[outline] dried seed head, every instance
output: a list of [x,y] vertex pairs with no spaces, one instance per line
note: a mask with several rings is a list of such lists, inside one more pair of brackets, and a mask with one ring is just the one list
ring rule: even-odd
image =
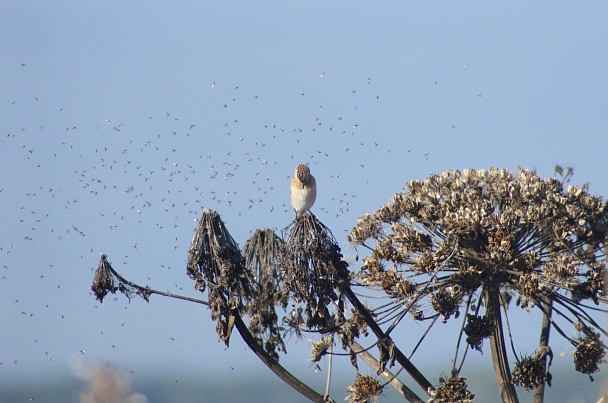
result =
[[348,278],[347,264],[342,260],[340,249],[330,230],[326,227],[312,214],[307,214],[296,220],[284,230],[288,235],[288,239],[280,259],[280,269],[283,276],[283,283],[286,294],[291,294],[296,302],[302,302],[306,304],[305,312],[307,317],[306,324],[311,328],[327,325],[331,319],[327,306],[330,302],[338,299],[335,289],[340,287]]
[[464,329],[464,331],[467,336],[466,342],[473,348],[481,352],[482,352],[483,340],[493,334],[494,330],[494,326],[489,318],[485,316],[480,316],[467,314],[467,323]]
[[[567,305],[569,319],[573,324],[577,319],[590,324],[582,299],[591,299],[597,304],[605,302],[607,271],[604,250],[608,233],[608,204],[599,196],[590,195],[585,188],[569,187],[567,191],[562,182],[553,178],[541,179],[536,172],[520,169],[515,172],[503,169],[492,168],[488,170],[447,171],[422,180],[413,180],[406,184],[406,192],[396,194],[388,204],[360,218],[350,234],[352,243],[374,247],[357,274],[363,284],[381,292],[395,304],[402,304],[405,290],[399,288],[403,278],[415,287],[411,298],[423,306],[430,301],[433,308],[442,315],[444,321],[457,312],[461,297],[466,294],[474,301],[483,301],[480,291],[488,285],[497,292],[513,295],[523,308],[532,309],[540,298],[547,298],[557,305]],[[471,344],[481,349],[481,339],[471,332]],[[416,307],[407,305],[410,314]],[[444,292],[451,287],[455,292]]]
[[604,298],[608,295],[607,282],[608,272],[605,262],[595,262],[590,265],[590,269],[585,275],[586,280],[574,286],[572,293],[575,300],[578,301],[586,299],[592,299],[597,306],[600,302],[600,298]]
[[513,377],[513,383],[517,386],[522,386],[526,393],[537,388],[545,382],[546,378],[546,370],[545,372],[546,365],[544,357],[538,356],[534,357],[529,356],[521,358],[523,359],[517,363],[512,373]]
[[352,230],[348,238],[349,242],[350,242],[356,245],[362,245],[365,239],[373,238],[377,238],[380,234],[382,227],[382,223],[368,213],[361,217],[357,219],[357,226]]
[[457,293],[451,292],[443,288],[431,295],[431,302],[433,309],[441,315],[444,323],[454,314],[457,314],[460,300],[460,295]]
[[237,244],[229,233],[217,212],[213,210],[205,210],[202,214],[189,250],[187,273],[195,282],[195,288],[202,292],[208,287],[208,298],[212,319],[217,321],[216,330],[221,340],[228,345],[235,318],[231,310],[236,309],[242,313],[244,309],[243,301],[252,298],[252,280],[251,275],[245,266],[245,261]]
[[322,357],[328,353],[328,351],[333,343],[332,337],[326,337],[322,336],[318,342],[311,342],[311,351],[312,361],[315,363],[319,362]]
[[381,382],[369,375],[363,375],[357,374],[353,384],[347,388],[348,396],[344,399],[355,403],[372,403],[377,402],[379,396],[383,390],[383,386]]
[[245,303],[249,321],[249,329],[253,336],[262,341],[265,349],[273,358],[278,359],[278,353],[287,351],[282,337],[281,328],[278,323],[278,316],[276,310],[277,305],[285,309],[288,302],[287,296],[283,291],[279,268],[279,257],[284,246],[284,242],[276,235],[272,229],[257,229],[247,241],[243,249],[246,269],[251,273],[256,281],[252,285],[252,295]]
[[446,380],[440,377],[441,386],[436,389],[429,392],[431,396],[430,403],[452,403],[456,402],[461,403],[472,403],[475,396],[474,394],[467,390],[466,378],[459,376],[452,376]]
[[94,293],[97,299],[101,302],[103,302],[103,298],[109,293],[115,294],[118,289],[114,283],[114,278],[112,274],[110,269],[111,267],[107,259],[105,254],[102,254],[100,260],[98,267],[95,273],[94,281],[91,289]]
[[[105,254],[102,254],[98,268],[96,271],[94,281],[91,288],[97,298],[102,302],[103,298],[110,292],[114,294],[119,291],[129,299],[135,296],[139,296],[148,301],[151,294],[149,288],[139,286],[129,282],[121,277],[112,267]],[[118,286],[115,285],[117,282]]]
[[574,362],[576,371],[589,375],[600,370],[599,369],[598,364],[606,362],[604,358],[606,351],[598,333],[594,333],[582,339],[581,339],[576,348],[574,355]]

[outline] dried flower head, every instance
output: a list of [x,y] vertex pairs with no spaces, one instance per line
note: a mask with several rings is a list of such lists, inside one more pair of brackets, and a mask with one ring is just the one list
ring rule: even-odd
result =
[[285,292],[291,294],[296,302],[305,302],[306,323],[309,328],[326,326],[331,319],[327,306],[330,302],[338,299],[334,289],[340,287],[348,278],[347,264],[342,259],[340,249],[330,230],[325,226],[312,214],[306,214],[293,222],[285,231],[288,235],[288,239],[280,259],[280,267],[283,277]]
[[430,403],[472,403],[475,396],[474,394],[467,390],[466,378],[459,376],[452,376],[446,380],[444,378],[440,378],[441,386],[436,389],[429,392],[431,396]]
[[[599,327],[582,303],[588,299],[597,304],[606,302],[606,259],[604,251],[608,238],[608,203],[603,202],[601,197],[589,194],[586,187],[566,186],[556,178],[542,179],[535,172],[521,169],[515,172],[503,169],[492,168],[488,170],[452,170],[421,180],[413,180],[406,184],[406,192],[396,194],[390,202],[373,213],[361,217],[348,238],[356,246],[363,245],[371,250],[356,276],[364,286],[371,288],[390,300],[394,308],[379,304],[378,312],[387,312],[385,318],[396,326],[406,313],[428,318],[438,315],[445,321],[455,317],[465,302],[468,309],[475,307],[475,319],[469,319],[466,329],[469,344],[480,350],[482,340],[495,329],[487,321],[502,322],[502,310],[507,319],[506,305],[513,298],[521,308],[541,310],[544,315],[560,312],[551,322],[558,334],[574,342],[563,327],[579,321],[588,326]],[[584,371],[595,370],[594,361],[579,358],[576,366]],[[595,353],[587,355],[600,359],[598,344],[591,343],[580,348]],[[480,307],[485,307],[487,320],[477,316]],[[431,315],[419,310],[434,310]],[[543,307],[546,302],[552,309]]]
[[598,371],[599,371],[598,364],[605,362],[604,356],[606,355],[606,349],[598,333],[591,332],[591,334],[581,339],[576,347],[574,355],[574,362],[576,371],[589,375]]
[[[372,238],[378,242],[361,270],[363,276],[387,262],[407,266],[417,274],[432,273],[441,266],[441,271],[452,271],[459,274],[474,273],[479,281],[470,283],[468,288],[488,280],[497,281],[517,287],[515,282],[521,274],[544,273],[544,282],[571,291],[573,284],[590,276],[581,268],[595,261],[593,251],[599,250],[608,230],[606,223],[606,205],[581,189],[571,187],[565,192],[557,179],[543,180],[533,172],[522,170],[517,174],[494,168],[489,171],[480,170],[446,171],[422,181],[414,180],[407,184],[408,193],[396,194],[392,203],[379,209],[375,214],[362,217],[351,233],[352,242],[359,245]],[[383,275],[375,275],[372,279],[381,283]],[[390,225],[391,233],[384,230],[385,224]]]
[[[103,302],[103,298],[109,293],[115,294],[117,290],[130,299],[135,296],[139,296],[148,302],[151,293],[149,288],[140,286],[130,282],[119,275],[113,268],[108,260],[106,255],[102,253],[98,267],[96,271],[93,284],[91,288],[99,302]],[[115,285],[117,282],[118,286]]]
[[483,340],[491,336],[494,331],[494,326],[490,319],[486,316],[482,316],[467,314],[467,323],[463,330],[467,336],[466,342],[473,348],[481,352],[482,352]]
[[311,347],[311,352],[312,360],[315,364],[320,361],[322,357],[328,354],[329,350],[333,343],[332,337],[328,337],[322,336],[319,341],[310,343]]
[[107,259],[106,255],[102,253],[98,268],[95,273],[94,281],[91,289],[94,293],[97,299],[101,302],[103,302],[104,297],[109,293],[115,294],[118,289],[115,285],[114,281],[114,277],[111,271],[111,266]]
[[347,388],[348,396],[344,399],[355,403],[372,403],[377,402],[379,396],[383,390],[383,386],[381,382],[369,375],[363,375],[357,374],[353,384]]
[[249,319],[249,329],[252,334],[272,357],[278,360],[278,352],[285,352],[285,345],[281,335],[281,328],[278,323],[278,316],[275,308],[279,306],[285,309],[288,302],[287,295],[284,293],[279,268],[279,257],[284,246],[284,242],[276,235],[272,229],[257,229],[246,242],[242,252],[245,258],[245,265],[249,273],[253,275],[254,279],[251,296],[246,302],[246,308]]
[[524,357],[516,364],[512,374],[513,378],[513,383],[517,386],[522,386],[526,393],[537,388],[545,382],[546,378],[546,365],[544,356],[536,355],[534,356],[528,356]]
[[431,294],[431,303],[434,310],[440,314],[444,323],[454,314],[458,315],[458,311],[460,299],[460,295],[457,293],[451,292],[444,288],[440,288],[436,293]]
[[217,321],[216,329],[220,339],[228,345],[235,318],[231,312],[232,308],[243,312],[243,301],[251,298],[251,275],[245,267],[245,261],[237,244],[229,233],[217,212],[213,210],[204,210],[195,231],[189,252],[187,270],[188,275],[195,281],[195,288],[202,292],[208,287],[208,297],[209,305],[212,311],[212,319]]
[[363,216],[357,219],[357,226],[353,230],[348,237],[348,241],[353,243],[362,244],[366,239],[378,237],[382,229],[382,225],[368,213]]

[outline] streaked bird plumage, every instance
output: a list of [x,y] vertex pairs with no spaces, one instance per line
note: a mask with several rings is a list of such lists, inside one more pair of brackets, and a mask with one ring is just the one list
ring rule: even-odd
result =
[[298,217],[300,217],[306,213],[315,203],[317,192],[316,180],[310,172],[309,167],[305,164],[299,164],[295,169],[294,176],[291,181],[290,186],[290,191],[291,203]]

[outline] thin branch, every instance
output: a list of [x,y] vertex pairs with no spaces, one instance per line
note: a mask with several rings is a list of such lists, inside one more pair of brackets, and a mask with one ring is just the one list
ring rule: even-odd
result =
[[[562,295],[558,294],[554,294],[554,301],[557,302],[573,314],[576,318],[580,320],[584,318],[586,321],[599,330],[605,335],[608,336],[608,332],[601,327],[593,318],[578,305],[568,298]],[[561,312],[557,311],[560,315],[565,316]]]
[[331,382],[332,368],[333,348],[333,336],[331,336],[331,341],[329,345],[328,364],[326,388],[325,393],[325,397],[329,397],[329,391]]
[[515,348],[509,322],[506,306],[503,299],[501,294],[499,294],[499,296],[501,304],[502,309],[503,309],[505,321],[506,322],[507,330],[509,337],[511,348],[515,358],[518,362],[520,361],[518,356],[515,350]]
[[[424,403],[424,401],[419,398],[404,384],[393,374],[385,368],[379,375],[383,377],[397,392],[410,402],[417,403]],[[380,364],[378,360],[358,343],[353,340],[349,345],[352,350],[372,368],[377,372],[380,368]]]
[[359,300],[349,287],[344,287],[343,292],[354,307],[364,319],[366,323],[378,339],[379,344],[384,344],[388,346],[392,346],[392,350],[395,358],[424,390],[428,392],[435,389],[432,385],[424,376],[398,348],[394,343],[390,336],[386,335],[375,321],[368,310]]
[[153,289],[147,286],[145,287],[130,281],[126,279],[122,276],[109,264],[107,267],[115,277],[119,279],[123,283],[128,285],[147,294],[155,294],[163,296],[187,301],[204,305],[209,306],[208,301],[203,300],[195,298],[189,297]]
[[461,371],[465,361],[468,351],[472,350],[471,349],[470,345],[468,343],[463,354],[460,364],[459,364],[457,373],[459,374]]
[[[231,313],[234,319],[234,323],[241,336],[246,343],[254,352],[272,371],[289,385],[312,401],[322,403],[327,401],[324,396],[319,394],[295,377],[270,356],[251,334],[242,319],[237,309],[232,309]],[[161,291],[146,287],[141,286],[126,279],[116,272],[113,268],[109,267],[109,269],[121,282],[139,290],[144,291],[147,295],[156,294],[167,297],[179,299],[209,306],[207,301],[202,300]]]
[[423,341],[426,336],[429,332],[436,321],[439,317],[439,315],[436,315],[425,331],[423,335],[420,338],[416,345],[413,349],[408,358],[411,359],[416,351]]
[[458,355],[461,342],[463,333],[464,333],[464,328],[466,324],[467,316],[469,309],[471,301],[471,294],[469,294],[468,297],[465,312],[459,333],[459,334],[455,351],[451,372],[453,375]]

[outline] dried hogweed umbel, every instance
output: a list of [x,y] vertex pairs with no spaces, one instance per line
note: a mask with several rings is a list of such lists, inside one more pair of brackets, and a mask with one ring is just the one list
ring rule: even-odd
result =
[[[560,309],[565,318],[562,324],[558,319],[551,322],[571,343],[578,344],[561,327],[580,321],[588,332],[599,325],[587,313],[580,301],[606,302],[606,261],[603,252],[608,233],[608,207],[601,197],[589,194],[586,189],[570,186],[565,190],[563,183],[554,178],[542,179],[534,171],[520,170],[516,172],[493,168],[489,170],[453,170],[421,180],[411,180],[405,193],[396,194],[391,202],[374,213],[360,218],[349,238],[354,245],[365,245],[372,250],[357,275],[363,284],[376,289],[392,300],[401,317],[405,313],[419,315],[418,306],[430,307],[434,312],[423,316],[441,315],[445,321],[466,301],[477,301],[474,305],[488,307],[488,295],[518,295],[516,299],[522,308],[540,307],[545,315],[550,313],[543,306],[544,301]],[[499,300],[492,304],[493,315],[487,315],[490,321],[501,321]],[[409,294],[395,292],[396,281],[407,281]],[[481,348],[480,342],[492,329],[469,339],[473,346]],[[578,365],[588,371],[595,368],[591,365]]]
[[488,316],[482,316],[467,314],[467,323],[464,328],[464,332],[467,336],[466,342],[473,348],[482,352],[483,340],[489,337],[494,331],[494,327]]
[[323,327],[335,324],[326,306],[331,302],[339,299],[334,290],[348,280],[348,271],[337,244],[330,230],[325,226],[312,214],[305,214],[294,221],[285,231],[288,239],[280,259],[280,268],[283,275],[283,282],[286,293],[290,293],[296,302],[305,302],[306,325],[310,328]]
[[606,349],[601,340],[598,333],[593,333],[579,340],[574,356],[575,369],[579,372],[590,375],[595,372],[599,371],[598,364],[605,362],[604,356],[606,355]]
[[[106,255],[102,253],[98,267],[95,273],[94,281],[91,289],[99,301],[103,302],[104,297],[109,293],[115,294],[117,290],[130,299],[135,296],[139,296],[148,301],[151,294],[150,289],[130,282],[119,275],[113,268],[108,260]],[[114,285],[118,282],[118,286]]]
[[349,393],[345,400],[355,403],[370,403],[377,402],[379,396],[383,390],[383,386],[381,382],[369,375],[361,375],[357,373],[354,383],[346,389]]
[[278,316],[276,312],[276,306],[286,308],[288,302],[287,295],[283,292],[279,268],[279,258],[284,242],[276,235],[272,229],[257,229],[247,241],[243,249],[247,270],[253,275],[254,279],[252,290],[252,296],[246,303],[246,307],[249,318],[249,329],[252,334],[272,357],[279,360],[278,351],[286,352],[285,346],[278,323]]
[[441,386],[430,392],[431,398],[428,402],[435,403],[471,403],[476,395],[467,390],[466,378],[459,376],[452,376],[446,380],[440,377]]
[[[546,369],[547,365],[545,358],[546,354],[552,356],[549,348],[545,348],[540,350],[532,356],[523,357],[515,366],[513,373],[513,383],[518,386],[522,386],[527,393],[530,391],[535,389],[544,383],[550,375]],[[550,381],[546,382],[550,385]]]
[[240,313],[244,310],[243,301],[251,298],[251,275],[245,265],[245,261],[237,244],[229,233],[217,212],[213,210],[205,210],[200,219],[193,238],[189,252],[187,268],[187,273],[196,283],[195,288],[202,292],[208,288],[208,297],[209,305],[212,311],[212,319],[217,321],[216,329],[220,339],[228,345],[235,318],[231,310],[235,309]]

